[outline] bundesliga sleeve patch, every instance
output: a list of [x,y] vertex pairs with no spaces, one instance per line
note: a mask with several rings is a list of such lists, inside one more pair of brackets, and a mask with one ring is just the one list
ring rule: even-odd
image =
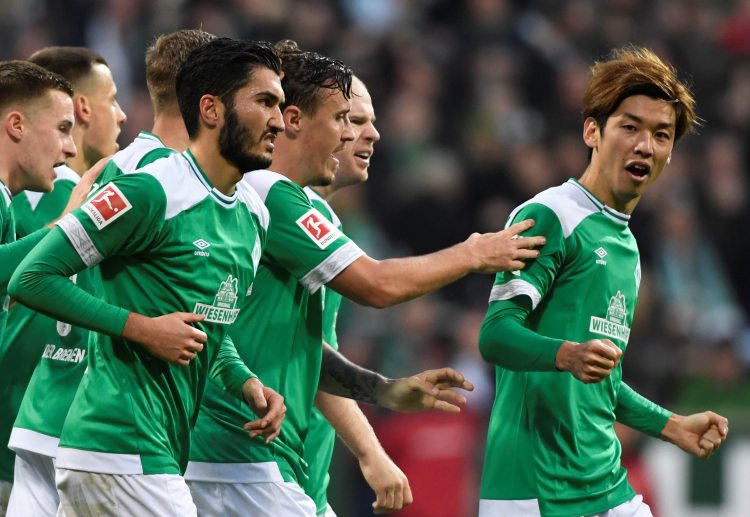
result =
[[117,187],[116,185],[110,183],[103,188],[92,198],[82,206],[83,210],[87,213],[98,229],[102,229],[120,217],[132,208],[131,203]]
[[317,210],[312,208],[297,220],[296,222],[306,235],[322,249],[326,249],[328,246],[342,235],[340,231]]

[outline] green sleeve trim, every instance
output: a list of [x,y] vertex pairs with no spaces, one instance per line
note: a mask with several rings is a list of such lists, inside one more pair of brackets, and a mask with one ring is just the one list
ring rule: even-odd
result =
[[652,402],[636,392],[624,382],[622,382],[618,394],[617,404],[615,408],[615,413],[616,421],[621,423],[655,438],[659,437],[667,422],[672,412]]
[[479,340],[479,349],[485,361],[509,370],[518,371],[556,371],[555,366],[557,352],[563,340],[543,336],[527,328],[524,324],[531,311],[531,301],[526,297],[521,296],[506,300],[492,302],[481,328]]
[[25,305],[58,320],[78,326],[114,336],[121,335],[129,314],[127,310],[110,304],[88,293],[70,281],[69,277],[86,268],[76,251],[59,228],[55,228],[32,250],[20,264],[10,280],[9,293]]

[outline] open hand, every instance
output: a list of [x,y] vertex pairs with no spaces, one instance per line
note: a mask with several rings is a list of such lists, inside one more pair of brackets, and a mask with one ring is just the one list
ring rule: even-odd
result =
[[442,411],[456,413],[460,412],[460,406],[466,404],[466,398],[452,388],[457,388],[469,391],[473,391],[473,385],[458,372],[450,368],[443,368],[435,370],[428,370],[409,377],[387,381],[378,386],[377,400],[380,405],[396,411],[409,412],[435,409]]
[[524,220],[496,233],[472,234],[465,243],[470,246],[477,261],[476,272],[493,273],[500,271],[515,271],[525,268],[525,260],[536,259],[539,255],[539,250],[533,249],[542,246],[547,242],[543,236],[519,237],[519,234],[534,226],[534,220]]

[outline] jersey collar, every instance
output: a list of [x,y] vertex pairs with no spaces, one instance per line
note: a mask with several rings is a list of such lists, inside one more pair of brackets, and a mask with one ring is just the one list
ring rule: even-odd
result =
[[602,202],[592,193],[587,189],[577,180],[573,178],[571,178],[567,181],[580,189],[599,210],[601,212],[606,216],[611,219],[622,224],[627,225],[631,216],[613,209]]
[[236,202],[238,196],[238,192],[237,188],[231,196],[227,196],[214,187],[205,173],[200,167],[191,151],[187,148],[182,154],[186,159],[190,165],[191,170],[197,178],[218,202],[226,206],[233,206]]

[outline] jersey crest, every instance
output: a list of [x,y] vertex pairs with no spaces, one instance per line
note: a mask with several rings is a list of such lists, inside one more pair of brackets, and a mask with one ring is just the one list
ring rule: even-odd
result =
[[325,249],[341,235],[341,232],[336,228],[317,210],[313,208],[308,211],[296,221],[299,226],[321,249]]
[[213,303],[212,305],[201,303],[196,303],[193,312],[200,315],[203,314],[207,316],[204,321],[222,324],[232,324],[236,320],[240,310],[236,306],[238,298],[239,287],[237,278],[229,274],[226,280],[221,282]]
[[610,302],[607,310],[606,319],[594,316],[591,317],[589,330],[594,333],[603,335],[621,340],[627,343],[629,337],[630,329],[627,325],[627,309],[625,297],[620,290],[615,295],[610,298]]
[[132,208],[131,204],[121,191],[113,184],[108,184],[98,192],[86,203],[82,207],[94,223],[98,229],[102,229],[123,215]]

